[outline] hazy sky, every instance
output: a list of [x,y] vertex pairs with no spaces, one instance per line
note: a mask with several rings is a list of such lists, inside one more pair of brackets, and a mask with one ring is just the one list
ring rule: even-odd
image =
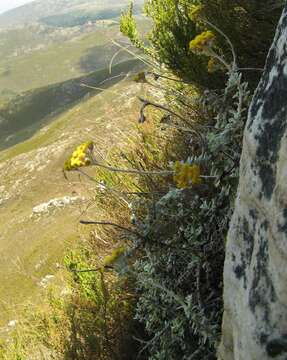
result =
[[2,13],[3,12],[24,4],[33,1],[31,0],[0,0],[0,13]]

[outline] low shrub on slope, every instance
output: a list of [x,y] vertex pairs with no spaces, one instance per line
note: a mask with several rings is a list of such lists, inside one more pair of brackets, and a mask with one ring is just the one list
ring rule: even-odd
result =
[[[260,9],[257,1],[229,1],[151,0],[146,3],[146,13],[154,21],[148,44],[139,36],[131,8],[122,16],[121,29],[142,52],[139,56],[147,68],[133,79],[142,84],[144,91],[140,98],[138,131],[136,137],[127,137],[122,146],[107,154],[98,153],[97,144],[89,142],[75,149],[65,164],[65,171],[71,171],[94,183],[91,204],[101,211],[91,220],[83,219],[82,224],[91,229],[90,237],[76,250],[66,257],[66,265],[72,276],[71,281],[72,295],[63,308],[73,310],[64,330],[68,329],[69,339],[64,345],[60,342],[59,358],[65,358],[110,359],[215,359],[220,334],[222,310],[222,281],[225,241],[237,185],[242,136],[250,98],[250,89],[254,88],[262,67],[276,24],[279,8]],[[60,334],[56,329],[56,334],[49,332],[46,348],[53,352],[56,348],[52,340]],[[25,360],[27,352],[27,344],[24,352],[20,345],[17,350]],[[261,56],[252,51],[260,44]],[[139,342],[131,341],[134,336]]]

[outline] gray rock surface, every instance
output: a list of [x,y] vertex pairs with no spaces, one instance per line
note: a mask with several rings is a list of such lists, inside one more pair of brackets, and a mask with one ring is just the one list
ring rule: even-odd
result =
[[224,276],[224,299],[225,305],[222,341],[219,350],[219,360],[262,360],[266,359],[287,360],[287,354],[287,4],[279,23],[273,44],[269,53],[265,70],[252,102],[244,136],[243,151],[241,161],[240,180],[237,199],[228,237]]

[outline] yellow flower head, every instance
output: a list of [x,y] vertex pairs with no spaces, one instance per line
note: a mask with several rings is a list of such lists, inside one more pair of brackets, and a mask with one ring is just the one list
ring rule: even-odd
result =
[[201,183],[202,181],[200,177],[200,168],[198,165],[194,164],[192,165],[188,163],[180,163],[178,160],[175,164],[174,169],[174,180],[178,188],[186,188],[192,185],[196,185]]
[[147,82],[146,77],[146,75],[144,71],[142,71],[138,73],[133,77],[133,81],[137,82],[138,83],[145,83]]
[[214,58],[210,58],[207,65],[207,70],[210,74],[214,73],[217,69],[216,68],[216,62]]
[[213,73],[215,70],[215,60],[214,58],[210,58],[208,62],[207,69],[208,69],[208,73]]
[[207,69],[209,73],[213,73],[222,68],[221,64],[213,57],[211,57],[208,62]]
[[70,158],[66,160],[66,161],[64,165],[64,170],[69,171],[74,170],[81,167],[90,165],[91,163],[90,155],[93,150],[94,146],[93,142],[89,141],[78,146],[72,154]]
[[206,31],[198,35],[191,41],[190,40],[189,49],[195,53],[203,53],[205,52],[212,47],[214,42],[215,36],[213,32],[211,31]]
[[120,247],[115,249],[114,249],[111,254],[105,257],[103,261],[103,265],[105,266],[114,264],[126,251],[126,248],[123,246]]
[[195,22],[197,21],[201,14],[203,9],[203,5],[193,5],[192,4],[191,9],[189,13],[190,18]]

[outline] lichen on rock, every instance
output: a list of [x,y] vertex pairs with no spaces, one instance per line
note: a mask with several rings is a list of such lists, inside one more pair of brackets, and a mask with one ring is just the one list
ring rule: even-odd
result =
[[287,45],[287,6],[285,6],[267,61],[264,73],[254,96],[250,109],[244,136],[239,185],[235,209],[228,236],[224,274],[224,311],[222,340],[219,350],[219,359],[229,360],[270,359],[286,360],[287,356],[287,282],[287,184],[286,180],[287,170]]

